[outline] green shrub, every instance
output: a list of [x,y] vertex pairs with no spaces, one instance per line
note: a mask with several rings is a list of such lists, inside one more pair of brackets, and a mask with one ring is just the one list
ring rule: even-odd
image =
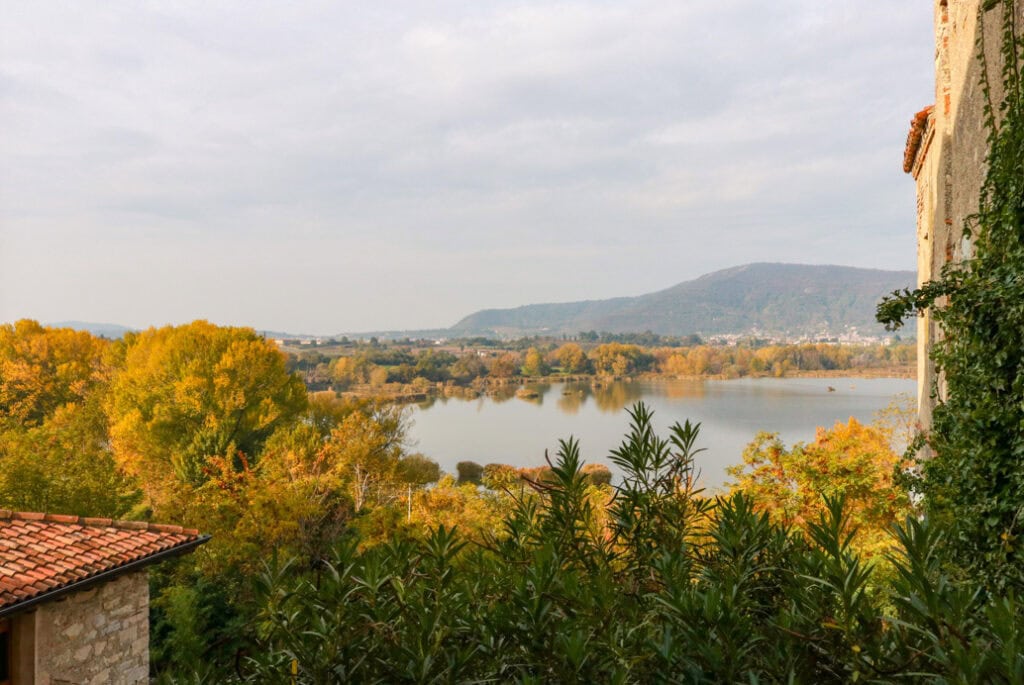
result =
[[481,484],[484,476],[484,467],[477,463],[472,461],[459,461],[456,466],[459,484],[466,483]]
[[633,409],[630,433],[611,457],[624,477],[606,511],[593,504],[576,441],[562,442],[548,480],[518,500],[502,531],[483,545],[468,546],[457,531],[441,527],[419,540],[404,539],[365,549],[349,540],[312,571],[290,562],[269,562],[256,587],[258,611],[251,627],[256,644],[240,662],[238,678],[246,682],[289,682],[294,664],[296,683],[373,682],[609,682],[753,683],[762,682],[1017,682],[1024,671],[1024,614],[1013,596],[992,600],[951,580],[940,562],[943,536],[931,523],[910,520],[897,531],[887,573],[878,573],[851,548],[852,527],[841,500],[829,500],[823,514],[801,535],[774,523],[744,496],[705,498],[692,487],[698,425],[674,425],[667,440],[654,435],[650,412],[640,404]]

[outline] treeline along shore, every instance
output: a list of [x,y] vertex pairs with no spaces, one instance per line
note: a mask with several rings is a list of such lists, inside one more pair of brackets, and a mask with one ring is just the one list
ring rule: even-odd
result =
[[595,342],[529,338],[509,343],[482,339],[441,343],[428,341],[348,342],[305,350],[288,350],[290,368],[301,374],[310,390],[332,390],[346,395],[414,401],[436,396],[476,397],[482,395],[508,395],[525,383],[585,382],[595,384],[637,378],[708,379],[722,380],[749,377],[888,377],[913,378],[916,372],[916,346],[898,341],[869,344],[812,343],[772,344],[752,339],[730,344],[707,344],[698,340],[688,344],[656,345],[616,342]]

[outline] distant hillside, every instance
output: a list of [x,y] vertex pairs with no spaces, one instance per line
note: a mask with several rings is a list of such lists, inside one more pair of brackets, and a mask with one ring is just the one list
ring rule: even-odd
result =
[[63,321],[61,322],[46,323],[47,326],[58,328],[71,328],[76,330],[87,331],[96,336],[100,336],[112,339],[117,339],[122,337],[127,333],[135,329],[116,324],[75,321]]
[[848,333],[854,328],[863,335],[881,334],[884,330],[874,319],[875,308],[881,297],[897,289],[915,285],[914,271],[888,271],[837,266],[755,263],[714,272],[654,293],[633,297],[565,303],[529,305],[511,309],[488,309],[467,316],[450,329],[451,336],[488,335],[519,337],[523,335],[575,333],[580,331],[641,332],[648,330],[664,335],[761,333],[793,336]]

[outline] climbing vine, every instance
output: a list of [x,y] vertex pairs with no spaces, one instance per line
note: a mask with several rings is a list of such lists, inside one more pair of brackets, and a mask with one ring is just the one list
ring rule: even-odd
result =
[[934,344],[932,358],[943,379],[944,390],[932,389],[938,400],[928,441],[931,457],[922,460],[915,485],[924,496],[927,512],[934,521],[948,524],[951,561],[994,591],[1024,587],[1024,107],[1021,66],[1024,43],[1018,33],[1014,0],[987,0],[981,4],[981,15],[1000,6],[1002,12],[1000,90],[999,102],[993,102],[993,84],[981,30],[978,51],[986,100],[984,118],[988,134],[987,172],[981,190],[978,212],[964,225],[964,234],[974,242],[972,255],[960,263],[946,265],[939,278],[913,291],[895,292],[878,305],[878,320],[894,330],[902,325],[905,319],[928,310],[941,328],[943,337]]

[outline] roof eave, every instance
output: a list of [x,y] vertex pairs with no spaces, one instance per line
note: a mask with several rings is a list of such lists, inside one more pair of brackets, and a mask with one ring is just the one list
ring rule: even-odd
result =
[[933,129],[933,119],[934,105],[929,105],[916,113],[912,120],[905,147],[903,165],[904,173],[911,173],[916,178],[925,157]]
[[211,539],[211,535],[201,535],[195,539],[187,541],[147,556],[42,593],[13,604],[0,608],[0,619],[29,610],[44,602],[55,601],[70,593],[86,590],[95,585],[115,579],[117,576],[139,570],[153,564],[188,553]]

